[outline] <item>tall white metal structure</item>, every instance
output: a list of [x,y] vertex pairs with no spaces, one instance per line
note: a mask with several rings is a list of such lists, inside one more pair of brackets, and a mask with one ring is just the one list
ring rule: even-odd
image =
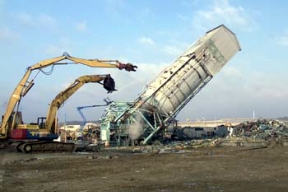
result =
[[[224,25],[221,25],[209,31],[181,55],[169,66],[162,71],[157,77],[147,84],[145,91],[131,104],[124,110],[112,121],[108,124],[114,124],[115,130],[124,126],[129,128],[128,124],[132,124],[139,120],[135,120],[135,114],[138,114],[142,117],[143,135],[144,144],[148,142],[160,129],[165,129],[181,110],[213,77],[216,74],[220,71],[237,52],[241,50],[239,43],[234,33]],[[109,132],[110,127],[105,126],[101,129]],[[104,135],[103,140],[110,139]]]

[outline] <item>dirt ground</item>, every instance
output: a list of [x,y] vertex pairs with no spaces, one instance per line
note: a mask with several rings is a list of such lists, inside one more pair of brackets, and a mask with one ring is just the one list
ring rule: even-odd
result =
[[288,147],[280,146],[270,146],[263,148],[235,147],[209,147],[193,149],[187,149],[176,152],[166,153],[159,153],[156,151],[137,153],[133,152],[132,149],[105,149],[104,151],[92,153],[78,153],[70,154],[64,153],[42,154],[25,154],[6,152],[0,152],[0,156],[2,163],[0,170],[0,191],[43,192],[92,192],[96,191],[107,192],[115,191],[126,192],[134,191],[138,192],[151,191],[163,192],[200,191],[210,192],[215,191],[250,191],[271,191],[275,192],[280,191],[288,191]]

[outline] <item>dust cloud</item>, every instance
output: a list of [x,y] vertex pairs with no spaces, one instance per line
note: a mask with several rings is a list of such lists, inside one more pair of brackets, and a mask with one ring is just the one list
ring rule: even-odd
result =
[[142,135],[143,131],[143,124],[141,120],[141,116],[139,115],[137,115],[136,120],[136,121],[129,126],[129,137],[133,140],[137,139]]

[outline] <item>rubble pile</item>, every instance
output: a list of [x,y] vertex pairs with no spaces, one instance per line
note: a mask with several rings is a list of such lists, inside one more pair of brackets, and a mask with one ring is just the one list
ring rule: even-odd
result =
[[288,137],[288,126],[284,123],[277,120],[258,119],[260,120],[254,121],[247,121],[240,124],[230,129],[229,137],[230,136],[235,137],[249,138],[257,140],[261,140],[280,139],[287,139]]
[[170,153],[182,153],[191,152],[191,149],[193,149],[205,147],[214,147],[219,145],[223,142],[222,141],[221,139],[201,139],[197,140],[174,141],[170,141],[164,144],[160,143],[149,145],[134,147],[132,151],[134,153],[153,153],[157,154]]

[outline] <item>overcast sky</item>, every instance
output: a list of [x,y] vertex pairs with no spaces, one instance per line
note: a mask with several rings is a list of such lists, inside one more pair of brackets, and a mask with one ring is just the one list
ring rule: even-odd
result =
[[[235,33],[240,43],[242,51],[237,53],[229,62],[185,107],[178,116],[179,121],[206,119],[235,118],[251,118],[254,110],[256,117],[275,117],[288,116],[288,91],[287,87],[288,79],[287,55],[288,51],[288,23],[284,21],[287,17],[288,1],[256,0],[251,1],[231,0],[179,0],[163,1],[148,0],[144,1],[130,0],[104,0],[100,1],[88,0],[77,1],[65,0],[54,1],[46,0],[29,0],[24,1],[12,0],[0,0],[0,51],[1,55],[0,96],[0,114],[5,113],[7,103],[13,91],[25,72],[26,68],[42,60],[59,56],[66,52],[73,56],[89,59],[116,59],[122,62],[129,62],[138,66],[138,71],[130,73],[116,69],[92,68],[80,65],[56,66],[50,76],[40,73],[35,80],[35,85],[23,99],[20,108],[23,113],[25,122],[35,122],[38,116],[45,116],[50,103],[56,95],[80,76],[94,74],[110,74],[116,81],[117,92],[108,95],[100,84],[86,84],[67,101],[60,109],[58,115],[59,120],[63,121],[66,114],[66,120],[82,120],[80,116],[75,107],[90,105],[104,104],[103,99],[107,97],[116,101],[134,101],[144,90],[145,85],[165,67],[169,65],[192,44],[209,30],[223,23]],[[83,112],[88,120],[97,120],[104,111],[104,107],[84,109]],[[36,71],[31,75],[31,79],[36,75]]]

